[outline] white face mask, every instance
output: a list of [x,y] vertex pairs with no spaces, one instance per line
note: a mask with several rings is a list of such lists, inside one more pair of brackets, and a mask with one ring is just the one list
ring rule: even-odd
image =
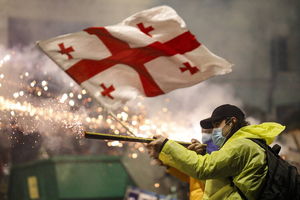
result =
[[211,140],[212,136],[212,134],[204,133],[202,131],[202,142],[204,143],[210,140]]

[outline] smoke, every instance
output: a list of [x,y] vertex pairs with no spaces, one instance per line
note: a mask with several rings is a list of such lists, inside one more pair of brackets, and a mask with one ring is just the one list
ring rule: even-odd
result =
[[129,105],[142,105],[146,110],[149,119],[160,124],[162,120],[166,120],[168,128],[166,131],[172,130],[172,132],[168,132],[162,131],[163,134],[173,139],[184,141],[189,141],[193,138],[201,140],[201,136],[200,120],[209,117],[214,109],[218,106],[227,103],[242,107],[242,101],[235,96],[234,89],[229,84],[225,85],[219,85],[206,81],[189,88],[178,89],[168,94],[152,98],[143,98],[130,102]]
[[[74,139],[79,139],[82,133],[83,127],[88,127],[98,123],[101,125],[101,120],[92,118],[81,103],[78,108],[76,102],[80,102],[79,100],[87,98],[82,92],[83,90],[78,86],[51,61],[40,53],[36,48],[31,46],[20,49],[10,49],[0,48],[0,67],[1,71],[0,78],[0,94],[1,130],[1,134],[7,134],[16,128],[24,134],[31,134],[37,132],[41,134],[43,138],[43,145],[51,151],[55,151],[64,147],[69,146]],[[11,139],[15,140],[12,134]],[[18,141],[11,141],[14,143]]]

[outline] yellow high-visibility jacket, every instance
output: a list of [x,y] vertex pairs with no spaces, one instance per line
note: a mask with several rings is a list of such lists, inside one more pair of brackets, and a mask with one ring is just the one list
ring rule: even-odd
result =
[[171,167],[171,168],[168,169],[167,172],[181,180],[181,181],[189,183],[189,200],[201,200],[203,199],[205,184],[204,182],[189,176],[183,173],[176,169]]
[[212,152],[211,154],[199,155],[196,152],[188,150],[181,145],[171,140],[167,141],[159,155],[159,159],[166,165],[173,167],[188,175],[201,180],[205,180],[205,189],[203,199],[217,200],[228,199],[242,199],[236,188],[231,183],[230,178],[233,177],[233,182],[249,200],[256,200],[264,183],[268,168],[266,162],[266,155],[263,149],[258,144],[246,138],[258,138],[265,139],[268,145],[273,142],[276,136],[280,134],[286,127],[276,123],[269,122],[256,125],[251,125],[243,127],[236,132],[221,148],[219,151]]

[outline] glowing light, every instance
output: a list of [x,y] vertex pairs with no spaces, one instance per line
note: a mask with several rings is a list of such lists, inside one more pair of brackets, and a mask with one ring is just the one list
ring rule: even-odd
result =
[[140,147],[137,149],[141,152],[144,152],[144,147]]
[[23,96],[24,95],[24,91],[20,91],[19,94],[19,96]]
[[87,93],[85,89],[83,89],[82,92],[83,96],[84,95]]
[[17,92],[13,94],[13,96],[14,98],[18,98],[19,96],[19,92],[18,94]]
[[45,91],[49,90],[48,89],[47,85],[46,87],[45,85],[43,89],[45,90],[43,91]]
[[133,153],[132,156],[133,159],[136,159],[138,157],[137,153]]
[[111,146],[119,146],[120,142],[118,141],[112,141],[111,144]]
[[32,81],[30,84],[31,87],[34,87],[36,85],[36,81]]
[[82,95],[80,94],[78,94],[77,98],[80,99],[82,99]]
[[29,75],[29,73],[27,72],[25,72],[25,76],[28,77]]
[[110,129],[113,129],[111,130],[115,129],[115,125],[111,124],[113,125],[110,125]]
[[74,100],[70,100],[69,103],[70,106],[74,106],[75,104]]
[[60,103],[64,103],[68,97],[68,95],[67,94],[63,94],[59,101]]
[[4,74],[0,74],[0,78],[3,79],[5,77]]
[[11,55],[7,54],[8,55],[4,56],[3,61],[6,62],[10,60],[11,59]]
[[70,96],[71,98],[75,96],[74,95],[71,91],[69,94],[69,98]]
[[125,112],[121,112],[121,117],[123,121],[127,121],[128,117],[128,114]]
[[30,111],[29,115],[32,116],[34,116],[36,111],[34,110],[30,110]]
[[128,106],[124,106],[123,109],[125,112],[128,112],[129,110]]
[[46,86],[48,84],[47,81],[43,80],[41,84],[43,85],[41,86]]
[[91,118],[90,117],[86,117],[86,122],[91,122]]
[[159,188],[160,186],[160,184],[159,183],[155,183],[154,186],[155,188]]
[[6,62],[10,60],[11,59],[11,55],[8,54],[4,56],[3,59],[0,60],[0,67]]
[[134,126],[138,124],[138,122],[137,121],[133,121],[130,123]]
[[37,93],[38,96],[41,96],[42,94],[41,90],[40,92],[39,90]]

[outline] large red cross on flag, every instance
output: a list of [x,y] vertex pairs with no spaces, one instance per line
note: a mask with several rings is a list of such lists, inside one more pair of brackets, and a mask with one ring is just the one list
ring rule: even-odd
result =
[[104,27],[94,27],[88,28],[80,32],[69,34],[38,42],[38,44],[45,53],[79,84],[85,88],[98,100],[103,104],[112,108],[116,108],[128,100],[132,99],[141,94],[145,96],[151,97],[163,94],[178,88],[188,87],[196,84],[213,76],[224,74],[231,72],[231,64],[222,58],[215,55],[196,39],[194,35],[186,28],[186,24],[177,14],[173,9],[167,6],[160,6],[137,13],[118,24]]

